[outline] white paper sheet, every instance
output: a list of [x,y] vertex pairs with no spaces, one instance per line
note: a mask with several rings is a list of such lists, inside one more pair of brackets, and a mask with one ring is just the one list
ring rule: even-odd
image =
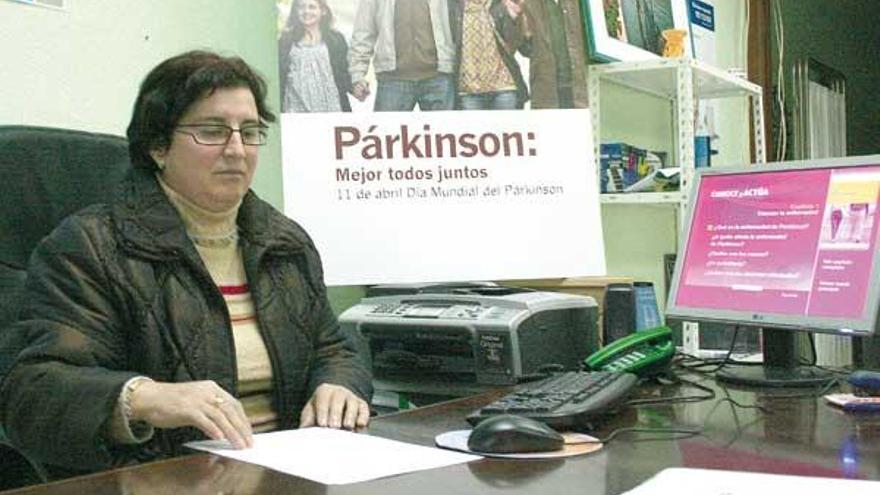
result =
[[797,476],[731,471],[681,468],[670,468],[662,471],[624,495],[656,495],[660,494],[691,495],[758,495],[769,494],[826,495],[834,493],[844,493],[848,495],[877,495],[880,491],[880,482],[874,481]]
[[435,448],[426,447],[340,430],[325,428],[307,428],[254,435],[254,447],[236,451],[225,441],[212,441],[190,442],[186,446],[258,465],[328,485],[354,483],[405,473],[441,467],[468,462],[482,457]]

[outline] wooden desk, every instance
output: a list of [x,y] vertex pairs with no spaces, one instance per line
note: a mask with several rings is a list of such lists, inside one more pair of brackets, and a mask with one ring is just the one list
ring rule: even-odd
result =
[[[848,415],[823,403],[820,399],[772,398],[793,391],[756,392],[718,388],[711,379],[702,382],[719,390],[717,399],[709,401],[627,408],[596,433],[604,435],[617,428],[630,426],[657,427],[703,427],[703,435],[684,439],[644,440],[651,435],[623,434],[595,454],[554,461],[486,460],[350,485],[327,486],[233,460],[202,454],[107,472],[26,489],[17,493],[40,494],[204,493],[393,494],[413,495],[494,493],[515,494],[618,494],[635,486],[665,467],[681,466],[880,480],[880,415]],[[375,418],[368,433],[423,445],[432,445],[436,433],[465,427],[464,415],[501,393],[496,392]],[[639,397],[697,395],[698,390],[651,386],[640,390]],[[759,404],[769,409],[766,415],[754,409],[739,408],[719,399],[729,397],[743,404]]]

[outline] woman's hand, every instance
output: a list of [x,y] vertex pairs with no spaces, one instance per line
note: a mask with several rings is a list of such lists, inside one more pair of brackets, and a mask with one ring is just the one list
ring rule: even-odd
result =
[[368,97],[370,93],[369,83],[365,81],[359,81],[353,84],[352,94],[360,101],[364,101]]
[[522,8],[516,0],[503,0],[504,5],[508,13],[508,14],[511,19],[517,19],[522,12]]
[[227,439],[237,450],[254,445],[250,423],[240,402],[213,381],[174,383],[151,382],[140,384],[130,397],[131,419],[144,421],[158,428],[172,428],[188,426],[196,427],[213,440]]
[[317,387],[312,396],[303,409],[301,414],[299,427],[318,426],[336,428],[344,428],[350,430],[367,426],[370,417],[370,413],[368,404],[348,389],[342,386],[325,383]]

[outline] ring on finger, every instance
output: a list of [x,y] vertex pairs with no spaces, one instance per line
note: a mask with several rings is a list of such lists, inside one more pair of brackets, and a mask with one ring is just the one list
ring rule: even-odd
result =
[[223,405],[227,402],[226,398],[219,394],[214,396],[211,400],[211,404],[215,406],[219,407]]

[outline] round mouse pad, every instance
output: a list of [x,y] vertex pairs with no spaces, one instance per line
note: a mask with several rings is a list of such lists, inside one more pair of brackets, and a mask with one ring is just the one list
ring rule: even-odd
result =
[[440,434],[435,437],[435,443],[438,447],[445,448],[488,457],[518,459],[544,459],[570,457],[595,452],[602,449],[603,445],[597,438],[584,434],[578,433],[561,433],[565,441],[563,448],[557,451],[526,453],[512,453],[506,454],[479,452],[469,449],[467,443],[472,430],[457,430]]

